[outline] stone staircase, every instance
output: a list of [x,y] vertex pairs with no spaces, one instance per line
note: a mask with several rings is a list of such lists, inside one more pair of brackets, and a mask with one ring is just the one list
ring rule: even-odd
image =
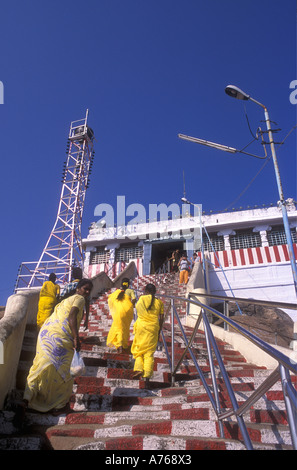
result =
[[[12,426],[14,413],[8,402],[6,409],[0,413],[0,449],[109,450],[156,450],[184,452],[194,450],[238,450],[245,449],[236,420],[228,419],[224,424],[224,438],[220,437],[219,429],[215,414],[192,361],[187,356],[175,379],[175,386],[171,387],[171,376],[164,350],[156,350],[154,374],[150,382],[150,388],[146,389],[143,380],[133,380],[133,359],[129,353],[119,354],[106,347],[106,338],[112,321],[107,305],[108,292],[93,301],[90,310],[89,328],[86,332],[81,329],[82,354],[86,365],[86,375],[76,378],[71,399],[71,412],[57,417],[28,411],[24,428],[20,432]],[[244,417],[255,449],[292,449],[281,385],[277,382],[271,390],[264,395]],[[229,345],[218,340],[218,344],[240,405],[265,379],[270,371],[247,363],[243,357]],[[34,356],[36,337],[35,331],[27,328],[18,372],[15,398],[20,397],[24,388],[26,376]],[[204,334],[199,330],[194,344],[199,364],[209,385],[210,371]],[[184,294],[184,286],[179,286],[172,275],[158,277],[157,288],[159,294],[167,292],[174,296]],[[219,395],[222,408],[228,409],[231,405],[222,379],[218,376]],[[174,347],[176,362],[184,349],[182,337],[177,335]],[[171,327],[169,316],[164,326],[164,333],[169,351],[171,347]],[[148,276],[138,280],[140,291],[146,283],[151,281],[156,283],[156,279]],[[184,316],[184,301],[177,307]],[[185,326],[186,333],[190,336],[192,329]]]

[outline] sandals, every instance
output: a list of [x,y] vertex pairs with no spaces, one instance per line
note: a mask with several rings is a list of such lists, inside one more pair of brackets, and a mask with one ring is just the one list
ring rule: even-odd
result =
[[135,379],[139,379],[142,378],[143,372],[144,371],[135,371],[133,375],[134,380]]
[[71,412],[71,410],[69,404],[66,404],[64,407],[60,408],[53,408],[48,412],[54,416],[58,416],[62,414],[65,414]]
[[151,390],[149,379],[147,376],[145,379],[145,389],[149,390],[150,388]]

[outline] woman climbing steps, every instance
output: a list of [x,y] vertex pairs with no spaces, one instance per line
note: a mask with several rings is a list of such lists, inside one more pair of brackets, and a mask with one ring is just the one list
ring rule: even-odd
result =
[[107,346],[116,348],[119,353],[123,353],[123,350],[128,349],[129,344],[128,344],[130,333],[130,326],[133,319],[134,306],[135,302],[135,295],[133,290],[129,288],[129,279],[124,278],[122,282],[121,289],[118,289],[108,297],[108,304],[113,320],[107,339]]
[[154,363],[154,356],[157,346],[164,319],[164,306],[163,302],[155,297],[156,291],[156,287],[152,284],[146,284],[144,295],[142,295],[136,305],[137,315],[137,319],[134,325],[134,339],[132,344],[131,351],[135,360],[134,369],[134,378],[144,378],[148,387],[149,380],[153,373]]

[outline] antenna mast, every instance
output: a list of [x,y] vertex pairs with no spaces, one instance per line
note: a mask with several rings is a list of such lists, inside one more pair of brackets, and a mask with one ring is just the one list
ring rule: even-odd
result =
[[186,195],[185,182],[185,178],[184,169],[183,172],[183,196],[186,200]]
[[15,290],[40,286],[46,280],[51,271],[56,274],[58,283],[63,283],[71,281],[71,273],[74,266],[83,268],[83,253],[81,239],[81,225],[86,191],[89,185],[89,179],[94,157],[93,143],[94,137],[93,130],[87,125],[88,109],[85,118],[71,123],[67,144],[66,157],[63,168],[61,193],[56,220],[47,242],[38,262],[22,263],[19,272]]

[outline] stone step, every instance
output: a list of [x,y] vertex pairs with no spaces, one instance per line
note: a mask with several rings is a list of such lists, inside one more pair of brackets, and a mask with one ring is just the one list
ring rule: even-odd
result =
[[[63,438],[67,437],[76,438],[84,438],[89,440],[88,445],[100,444],[102,449],[111,449],[110,445],[115,445],[118,450],[123,449],[122,445],[124,444],[126,449],[135,449],[135,443],[134,439],[138,437],[142,441],[151,435],[150,446],[150,451],[156,444],[156,438],[163,439],[168,439],[170,435],[170,442],[178,440],[189,442],[194,445],[193,440],[199,439],[200,442],[205,441],[210,439],[214,442],[220,438],[219,428],[216,422],[204,418],[207,414],[207,410],[198,411],[192,418],[181,419],[183,418],[176,412],[176,420],[169,417],[162,416],[160,419],[140,420],[134,417],[124,420],[123,416],[114,422],[110,423],[101,422],[101,424],[96,422],[86,424],[66,424],[48,429],[45,435],[54,447],[56,441],[52,438]],[[287,449],[291,449],[290,436],[287,427],[278,426],[277,429],[278,436],[276,436],[276,425],[263,425],[260,429],[252,424],[248,424],[247,428],[251,437],[253,442],[257,445],[273,448]],[[228,423],[224,423],[224,440],[226,445],[231,445],[230,441],[236,443],[239,448],[244,448],[241,443],[242,437],[237,423],[229,421]],[[129,438],[133,447],[126,447],[128,443],[126,438]],[[193,450],[196,448],[190,447],[188,442],[187,448]],[[121,443],[121,439],[125,439],[125,444]],[[174,443],[170,450],[175,450]],[[79,447],[77,442],[75,448]]]
[[0,450],[25,450],[29,451],[34,450],[48,450],[47,440],[43,437],[39,435],[35,436],[31,434],[27,436],[25,435],[21,437],[17,436],[1,437],[0,433]]
[[[175,387],[171,383],[171,372],[163,349],[156,351],[155,356],[154,372],[149,389],[145,388],[145,381],[133,379],[133,359],[129,351],[120,354],[106,347],[106,339],[112,320],[107,305],[108,293],[93,301],[88,331],[80,330],[82,353],[86,366],[86,375],[75,379],[69,413],[57,417],[48,413],[44,414],[27,411],[24,432],[17,434],[12,422],[14,413],[8,410],[0,413],[0,449],[10,448],[33,448],[109,450],[220,450],[245,449],[237,423],[233,417],[224,422],[224,438],[220,437],[216,415],[191,358],[188,354],[175,377]],[[244,416],[255,449],[292,449],[287,423],[281,383],[277,382]],[[242,356],[229,345],[222,341],[218,341],[218,347],[223,357],[239,405],[245,401],[271,372],[247,363]],[[25,378],[34,356],[36,339],[31,330],[26,336],[19,366],[18,385],[21,391],[25,383]],[[210,369],[204,332],[199,331],[193,345],[200,367],[211,390]],[[223,411],[232,407],[215,360],[219,399]],[[175,361],[181,356],[184,350],[183,340],[180,334],[176,334],[174,343]],[[170,317],[168,317],[163,329],[168,349],[172,347]],[[172,276],[162,286],[165,290],[171,287]],[[185,327],[186,334],[190,337],[193,329]],[[142,287],[148,282],[149,277],[141,280]],[[159,277],[159,289],[165,277]],[[178,286],[174,292],[185,291]],[[132,322],[130,344],[132,340]]]
[[[83,408],[78,406],[74,412],[58,417],[53,416],[49,413],[43,414],[29,411],[26,416],[26,427],[39,426],[52,427],[68,425],[80,425],[97,424],[110,426],[119,422],[124,423],[150,421],[156,422],[161,421],[207,420],[216,423],[216,416],[209,403],[207,396],[199,395],[188,395],[178,389],[158,391],[158,396],[150,396],[150,392],[142,389],[142,393],[135,388],[134,393],[126,389],[124,394],[112,395],[100,385],[91,391],[96,393],[94,400],[105,402],[102,407],[102,411],[91,411],[91,399],[88,407]],[[245,415],[245,420],[250,426],[255,424],[268,425],[265,429],[270,429],[269,426],[273,426],[275,432],[282,432],[286,429],[279,426],[287,424],[285,410],[275,410],[276,404],[270,410],[262,408],[252,409]],[[3,411],[0,418],[1,430],[3,434],[10,435],[17,432],[12,423],[14,413],[11,411]],[[258,408],[264,403],[258,402]],[[229,421],[225,426],[231,426]],[[80,396],[77,391],[75,397]]]

